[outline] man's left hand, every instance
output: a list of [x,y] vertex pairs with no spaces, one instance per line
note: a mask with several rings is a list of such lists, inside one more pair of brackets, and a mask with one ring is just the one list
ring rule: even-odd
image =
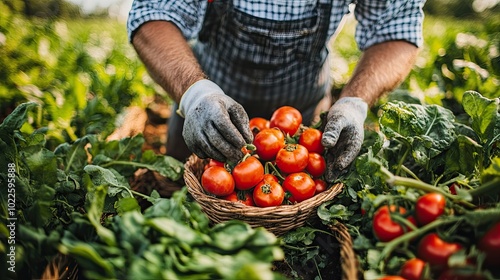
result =
[[322,139],[322,143],[327,151],[326,161],[327,165],[326,178],[328,182],[333,182],[346,170],[358,154],[361,148],[364,138],[364,122],[367,116],[368,105],[363,99],[356,97],[343,97],[338,100],[330,109],[327,116],[326,123]]

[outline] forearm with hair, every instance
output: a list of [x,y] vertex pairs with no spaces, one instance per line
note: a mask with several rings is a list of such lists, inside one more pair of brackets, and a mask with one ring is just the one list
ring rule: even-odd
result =
[[411,70],[415,62],[418,52],[418,48],[412,44],[405,41],[390,41],[378,44],[370,47],[364,51],[349,82],[345,86],[340,94],[340,98],[349,96],[354,97],[359,97],[366,101],[371,106],[382,95],[396,88],[407,76]]
[[152,78],[178,103],[182,95],[192,84],[199,80],[206,78],[189,45],[178,28],[173,23],[165,21],[152,21],[142,25],[138,30],[132,39],[132,43],[141,60],[145,65]]

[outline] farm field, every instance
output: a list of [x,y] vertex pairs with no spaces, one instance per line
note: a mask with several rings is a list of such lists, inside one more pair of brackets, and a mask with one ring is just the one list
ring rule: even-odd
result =
[[[243,274],[248,279],[342,279],[347,259],[332,227],[342,227],[349,235],[357,264],[350,267],[363,279],[379,279],[391,275],[403,275],[407,280],[417,273],[428,279],[499,279],[500,196],[500,15],[479,21],[426,17],[424,33],[425,45],[412,72],[400,88],[381,99],[370,111],[362,150],[348,172],[338,179],[344,186],[342,192],[319,206],[314,217],[303,226],[278,237],[263,228],[254,229],[240,220],[213,225],[199,204],[195,202],[185,186],[183,163],[165,155],[166,123],[170,113],[168,96],[151,79],[127,41],[125,24],[109,19],[46,20],[24,18],[0,2],[0,160],[1,271],[13,279],[67,277],[71,279],[133,278],[137,279],[242,279]],[[331,71],[335,81],[334,95],[345,84],[359,56],[352,37],[353,22],[349,20],[330,50],[336,59]]]

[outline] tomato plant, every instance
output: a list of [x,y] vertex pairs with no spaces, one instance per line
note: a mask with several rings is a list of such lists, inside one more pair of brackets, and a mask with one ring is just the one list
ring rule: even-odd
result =
[[298,202],[305,200],[314,196],[316,189],[316,185],[312,178],[307,173],[303,172],[293,173],[288,175],[285,179],[283,183],[283,187],[286,191],[290,192],[294,200]]
[[254,117],[249,120],[250,131],[251,130],[254,136],[259,132],[265,129],[270,128],[270,121],[264,118],[260,117]]
[[480,250],[486,254],[486,264],[490,266],[500,266],[500,222],[495,223],[481,238],[478,245],[479,250]]
[[256,157],[252,156],[245,157],[244,159],[233,168],[232,173],[235,183],[235,188],[239,190],[246,190],[250,189],[259,183],[263,179],[264,175],[264,168],[262,164]]
[[[390,206],[385,205],[378,208],[373,217],[373,226],[372,224],[373,231],[378,240],[383,242],[387,242],[392,240],[402,235],[406,232],[411,230],[410,228],[396,221],[391,217],[391,213],[397,211],[397,213],[392,213],[395,215],[402,215],[406,213],[406,209],[400,206],[398,209],[395,205]],[[416,223],[415,219],[411,216],[406,219],[410,222],[415,225]]]
[[307,148],[309,152],[319,153],[320,154],[324,151],[324,147],[321,143],[322,135],[323,133],[319,130],[315,128],[307,128],[300,134],[299,139],[299,143]]
[[278,168],[282,171],[287,174],[292,173],[303,171],[306,167],[308,163],[309,154],[306,148],[299,144],[286,144],[283,148],[279,150],[276,156],[276,164]]
[[406,261],[401,268],[400,272],[400,276],[408,280],[418,280],[422,279],[422,277],[424,270],[425,266],[425,262],[422,260],[417,258],[413,258]]
[[429,233],[423,237],[420,241],[418,245],[417,252],[417,256],[424,261],[427,262],[433,266],[445,267],[447,265],[448,259],[451,255],[457,252],[463,248],[459,243],[449,242],[444,241],[437,233]]
[[290,106],[282,106],[274,111],[270,119],[270,128],[276,127],[283,131],[286,134],[293,136],[299,129],[302,122],[302,114],[297,109]]
[[269,129],[265,129],[261,131],[255,135],[253,143],[256,148],[256,152],[260,159],[265,161],[274,160],[277,154],[285,145],[285,138],[283,133],[279,129],[271,128]]
[[418,198],[415,204],[415,216],[420,226],[425,225],[435,220],[444,213],[446,204],[446,199],[442,194],[438,193],[428,193],[423,195]]
[[285,192],[282,186],[278,182],[270,180],[271,181],[262,181],[254,188],[253,195],[253,199],[256,206],[263,207],[267,207],[278,206],[282,204],[284,200],[285,196]]
[[312,176],[315,177],[319,177],[323,175],[326,169],[326,162],[323,156],[320,154],[314,152],[310,152],[308,158],[308,162],[306,167],[306,171]]
[[246,191],[236,191],[236,190],[226,196],[225,196],[221,198],[229,201],[241,203],[248,206],[255,206],[252,195],[250,192]]
[[202,175],[201,182],[203,188],[208,192],[217,196],[223,196],[228,195],[233,192],[235,187],[235,183],[233,178],[231,174],[224,168],[219,166],[212,166],[205,170]]

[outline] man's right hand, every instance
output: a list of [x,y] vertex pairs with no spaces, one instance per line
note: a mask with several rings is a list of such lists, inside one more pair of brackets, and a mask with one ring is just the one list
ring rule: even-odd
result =
[[183,136],[188,148],[200,158],[212,158],[222,162],[229,161],[239,161],[243,156],[241,149],[245,144],[252,142],[253,136],[249,128],[249,118],[243,107],[225,94],[219,86],[208,80],[204,79],[195,83],[185,92],[180,101],[178,113],[185,118],[183,132]]

